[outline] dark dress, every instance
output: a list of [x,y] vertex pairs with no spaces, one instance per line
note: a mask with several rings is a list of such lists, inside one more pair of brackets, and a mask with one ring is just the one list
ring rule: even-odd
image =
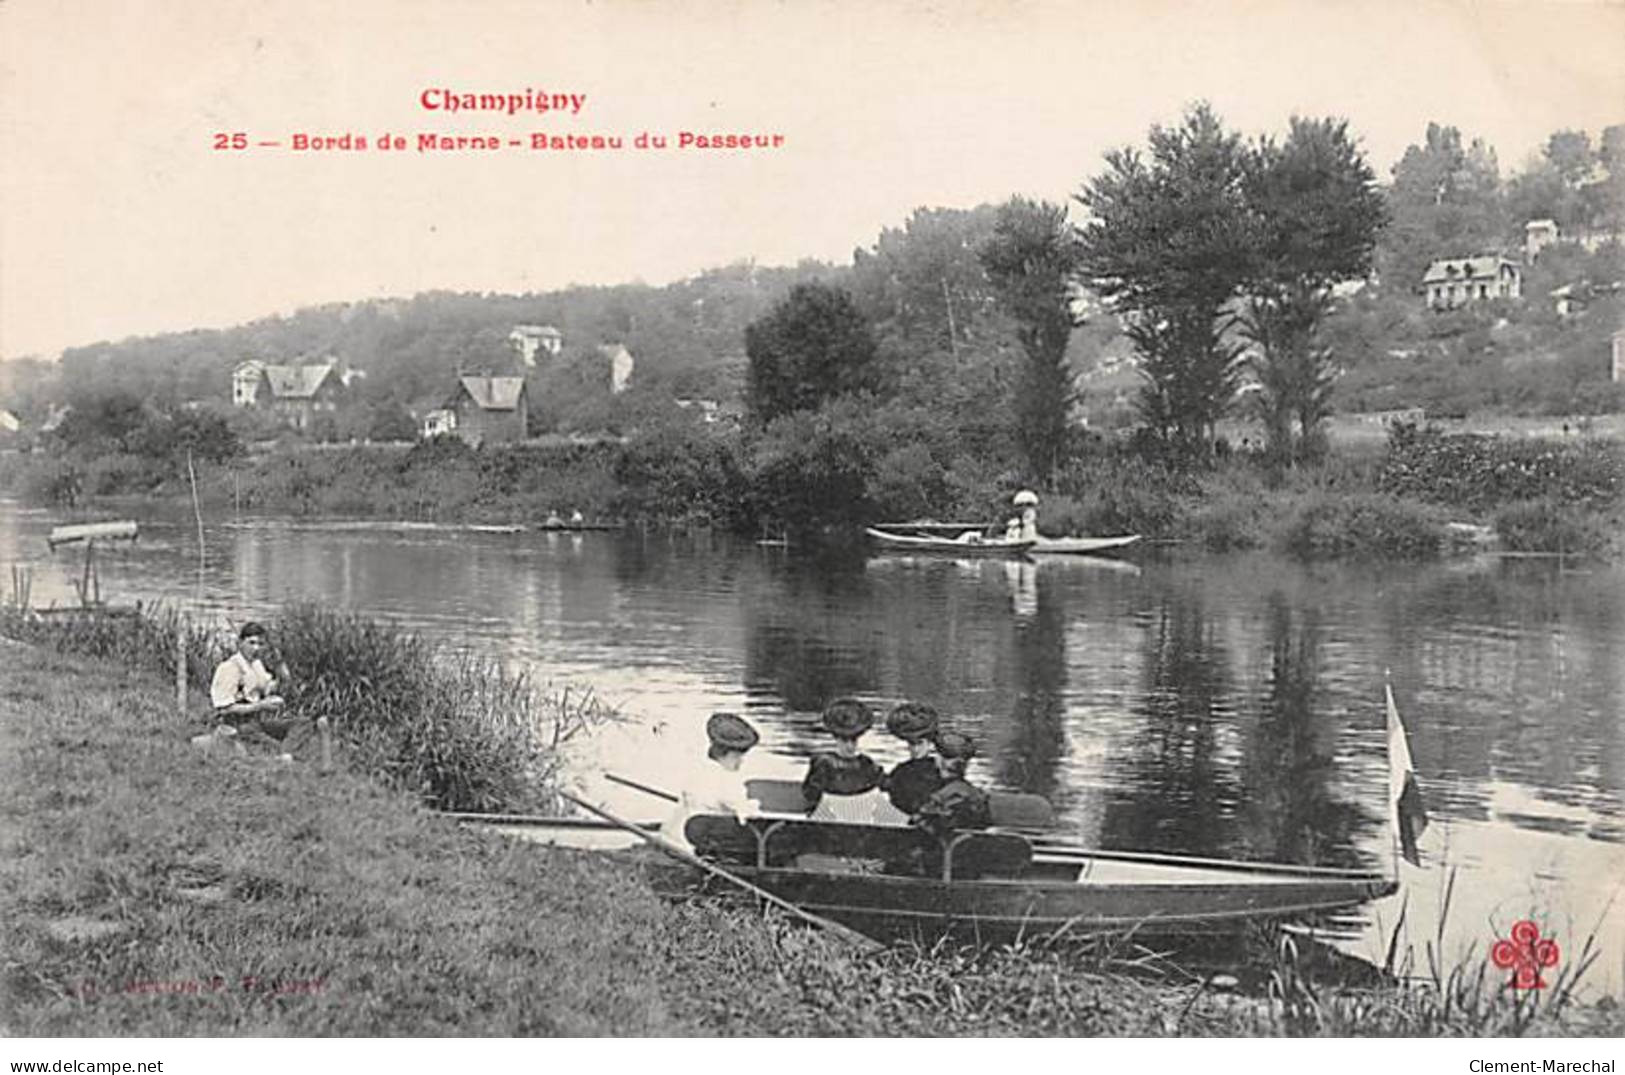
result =
[[847,757],[831,753],[818,753],[811,757],[808,773],[802,785],[804,803],[809,814],[815,809],[825,794],[838,795],[858,795],[879,788],[885,779],[885,774],[879,765],[865,754]]
[[914,815],[926,800],[945,783],[935,758],[927,757],[906,761],[900,764],[887,776],[885,786],[891,803],[906,815]]
[[987,795],[962,779],[957,778],[947,782],[930,795],[914,814],[911,821],[941,838],[946,838],[956,831],[989,828],[992,824],[990,802]]

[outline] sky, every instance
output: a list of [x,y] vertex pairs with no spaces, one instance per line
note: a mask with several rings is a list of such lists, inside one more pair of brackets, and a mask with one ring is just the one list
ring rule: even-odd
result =
[[[192,328],[224,327],[309,305],[445,290],[520,293],[580,284],[664,283],[748,258],[769,266],[811,258],[842,262],[919,206],[967,207],[1019,193],[1063,202],[1101,168],[1103,151],[1143,141],[1151,123],[1175,123],[1190,101],[1208,99],[1230,127],[1249,135],[1284,131],[1291,114],[1346,116],[1380,177],[1435,119],[1495,146],[1504,172],[1521,166],[1553,130],[1625,123],[1625,3],[1390,0],[914,3],[891,0],[516,2],[512,0],[287,0],[5,0],[0,5],[0,358],[53,357],[64,347]],[[422,107],[423,92],[585,94],[580,111],[449,112]],[[782,135],[777,149],[675,148],[680,131]],[[620,135],[620,151],[531,150],[532,135]],[[500,150],[419,152],[421,133],[496,137]],[[366,151],[294,151],[299,134],[365,137]],[[672,140],[665,150],[633,148],[643,131]],[[374,148],[384,133],[409,139],[406,150]],[[214,148],[239,131],[248,149]]]

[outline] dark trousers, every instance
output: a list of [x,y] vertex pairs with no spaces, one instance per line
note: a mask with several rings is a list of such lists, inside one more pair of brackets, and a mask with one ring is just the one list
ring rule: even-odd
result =
[[237,742],[249,747],[264,746],[276,748],[280,752],[298,754],[305,743],[315,735],[315,723],[308,718],[286,716],[280,713],[262,713],[228,720],[237,730]]

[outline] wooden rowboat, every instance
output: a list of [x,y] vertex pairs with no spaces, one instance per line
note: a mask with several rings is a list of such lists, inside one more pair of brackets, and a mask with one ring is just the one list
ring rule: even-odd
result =
[[1039,536],[1032,552],[1036,554],[1096,554],[1113,550],[1119,550],[1138,543],[1141,539],[1140,534],[1105,537],[1074,537],[1054,538]]
[[987,935],[1137,931],[1144,936],[1228,932],[1253,921],[1295,918],[1347,910],[1396,891],[1397,882],[1377,874],[1360,871],[1212,860],[1172,855],[1099,851],[1055,843],[1036,843],[1012,832],[958,833],[945,843],[916,828],[869,826],[765,816],[741,824],[732,818],[700,815],[689,820],[685,833],[697,852],[724,864],[737,876],[809,911],[870,933],[955,930]]
[[957,556],[997,556],[1022,555],[1036,544],[1032,539],[985,538],[976,530],[963,531],[959,538],[892,532],[869,526],[866,530],[867,535],[884,547],[917,552],[942,553]]
[[[1370,872],[1083,848],[1028,830],[957,833],[945,842],[917,828],[816,821],[797,815],[767,812],[741,823],[730,817],[701,815],[689,819],[684,833],[698,853],[747,881],[806,910],[872,934],[968,931],[983,936],[1135,931],[1145,936],[1228,933],[1252,921],[1318,915],[1350,909],[1395,891],[1396,881]],[[594,819],[453,814],[461,822],[559,846],[596,850],[624,849],[639,842],[636,836]],[[1039,797],[1010,794],[995,800],[995,818],[1041,825],[1049,814],[1028,801]],[[777,798],[785,781],[750,781],[752,798]]]
[[[961,833],[944,842],[915,827],[858,825],[766,814],[741,823],[730,817],[701,815],[689,819],[685,833],[696,852],[745,880],[804,909],[874,935],[953,931],[983,936],[1103,933],[1129,931],[1145,936],[1199,935],[1230,932],[1254,921],[1290,919],[1348,910],[1396,891],[1397,882],[1379,874],[1348,870],[1215,860],[1175,855],[1094,850],[997,831]],[[634,835],[595,819],[453,814],[464,823],[557,846],[600,851],[633,847],[639,842]]]

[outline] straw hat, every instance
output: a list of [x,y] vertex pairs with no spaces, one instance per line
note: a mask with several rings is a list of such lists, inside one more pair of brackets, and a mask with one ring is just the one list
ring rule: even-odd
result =
[[854,739],[873,726],[874,720],[873,714],[869,707],[855,698],[840,698],[831,702],[824,710],[822,720],[824,727],[833,734],[840,738]]
[[1036,505],[1040,502],[1038,496],[1034,491],[1027,489],[1023,489],[1015,494],[1013,500],[1013,504],[1017,506],[1023,506]]
[[759,741],[759,733],[746,721],[735,714],[728,712],[712,713],[707,723],[706,732],[711,743],[718,748],[744,753]]
[[899,738],[910,743],[928,739],[936,732],[939,720],[937,711],[928,704],[906,701],[893,708],[886,719],[887,730]]
[[970,737],[954,732],[942,732],[936,738],[936,744],[939,754],[946,759],[969,761],[976,753],[974,741]]

